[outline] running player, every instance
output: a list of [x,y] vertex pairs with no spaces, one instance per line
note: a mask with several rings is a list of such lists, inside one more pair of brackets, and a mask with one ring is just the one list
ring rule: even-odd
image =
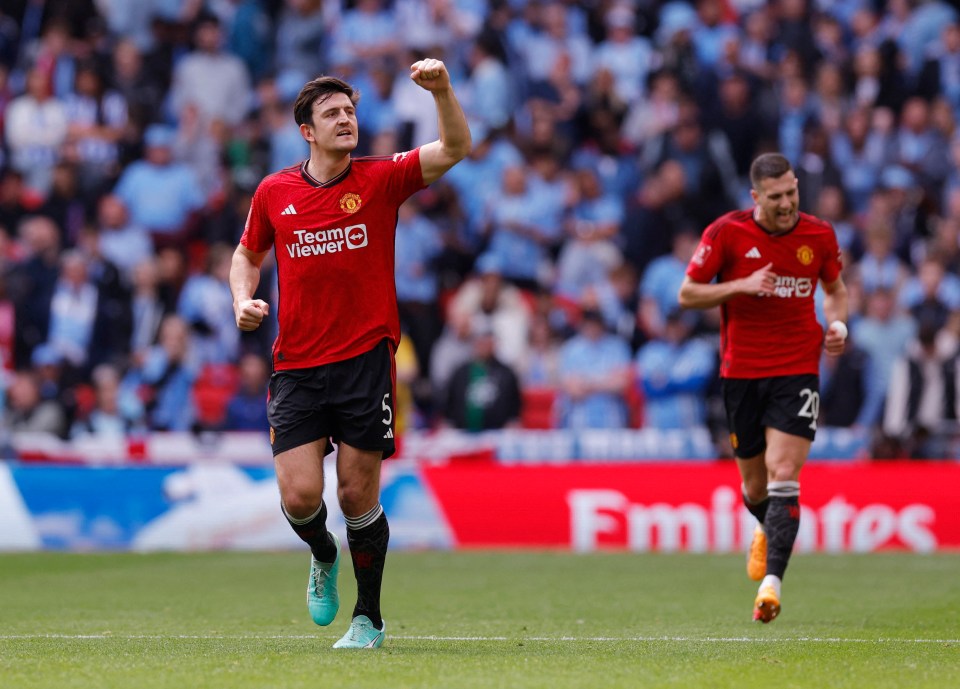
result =
[[[840,275],[842,264],[835,232],[829,223],[798,211],[798,181],[786,157],[769,152],[753,160],[750,170],[754,208],[729,213],[714,221],[703,234],[679,292],[679,303],[686,308],[721,308],[721,367],[722,389],[731,441],[742,480],[744,505],[759,521],[750,550],[747,574],[760,582],[752,618],[767,624],[779,614],[782,581],[799,528],[800,471],[808,455],[816,431],[819,401],[818,373],[821,347],[833,356],[843,353],[846,334],[847,292]],[[818,279],[824,285],[824,311],[830,326],[825,332],[816,319],[814,300]]]
[[309,160],[265,177],[256,190],[241,240],[234,254],[230,278],[237,327],[247,332],[259,327],[270,305],[254,297],[263,259],[271,248],[275,250],[279,285],[278,335],[273,347],[273,367],[268,400],[270,436],[283,511],[295,533],[310,546],[312,557],[308,588],[308,609],[316,625],[330,625],[340,608],[337,587],[341,545],[326,525],[323,460],[337,443],[337,497],[343,513],[358,592],[351,625],[334,648],[378,648],[386,638],[380,606],[381,585],[389,535],[388,521],[379,501],[380,461],[394,453],[395,351],[401,335],[395,289],[394,246],[398,208],[410,196],[436,180],[470,152],[471,142],[468,126],[443,61],[426,58],[411,65],[410,79],[433,95],[439,122],[439,139],[410,151],[382,157],[350,157],[358,143],[357,92],[345,81],[324,75],[305,84],[294,105],[294,117],[310,150]]

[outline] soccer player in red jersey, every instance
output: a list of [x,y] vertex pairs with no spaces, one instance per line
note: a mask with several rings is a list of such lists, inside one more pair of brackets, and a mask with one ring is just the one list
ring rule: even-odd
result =
[[[830,224],[798,210],[798,181],[786,157],[769,152],[754,159],[750,170],[752,209],[732,212],[717,219],[705,229],[679,292],[679,303],[686,308],[704,309],[721,306],[721,367],[722,389],[731,441],[742,480],[743,503],[759,521],[748,561],[748,575],[761,582],[754,606],[754,619],[768,623],[780,613],[781,584],[799,528],[799,476],[815,435],[819,404],[819,360],[822,347],[830,356],[842,354],[846,342],[847,292],[841,276],[842,263],[835,233]],[[821,280],[825,294],[823,307],[830,326],[825,333],[815,317],[814,293]]]
[[380,157],[350,157],[358,142],[356,107],[359,96],[350,85],[334,77],[320,76],[304,85],[294,105],[294,117],[310,150],[309,160],[265,177],[256,190],[241,240],[234,254],[230,278],[237,327],[247,332],[259,327],[270,306],[254,296],[263,259],[271,248],[275,251],[279,284],[278,335],[273,347],[273,368],[268,397],[270,436],[283,511],[296,534],[309,545],[312,553],[307,605],[315,624],[330,625],[339,609],[338,583],[340,540],[326,528],[323,459],[337,443],[337,497],[343,513],[358,592],[350,627],[334,648],[379,648],[386,630],[380,611],[380,591],[389,535],[387,520],[379,500],[381,460],[394,453],[395,353],[400,333],[395,287],[394,246],[398,208],[411,195],[435,181],[471,151],[470,131],[443,61],[427,58],[411,65],[410,79],[433,95],[438,117],[439,139],[411,151]]

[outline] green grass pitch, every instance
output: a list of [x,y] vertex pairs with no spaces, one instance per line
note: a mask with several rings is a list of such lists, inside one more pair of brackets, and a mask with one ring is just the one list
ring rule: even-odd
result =
[[380,651],[332,651],[331,644],[346,630],[355,592],[350,564],[341,569],[342,612],[329,628],[314,627],[306,612],[305,591],[309,556],[304,553],[101,554],[17,554],[0,556],[0,685],[3,689],[142,688],[447,688],[769,687],[944,688],[960,686],[960,554],[796,555],[785,580],[782,616],[768,626],[750,620],[755,584],[745,577],[742,555],[485,552],[391,552],[382,601],[389,637]]

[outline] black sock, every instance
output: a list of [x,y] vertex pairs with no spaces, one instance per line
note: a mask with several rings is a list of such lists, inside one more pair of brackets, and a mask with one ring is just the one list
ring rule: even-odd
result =
[[311,552],[316,560],[323,563],[332,563],[336,557],[336,546],[326,527],[327,509],[322,500],[321,505],[314,514],[303,520],[296,519],[290,516],[282,505],[284,515],[297,535],[310,546]]
[[377,504],[370,512],[358,518],[346,518],[347,528],[347,535],[357,586],[357,602],[352,616],[366,615],[378,630],[383,628],[380,606],[381,587],[389,538],[389,526],[381,505]]
[[768,507],[770,503],[770,499],[769,495],[757,503],[750,502],[745,492],[742,489],[742,497],[743,503],[749,512],[757,519],[760,524],[764,523]]
[[799,529],[800,517],[799,495],[783,496],[772,495],[764,524],[765,531],[767,536],[767,557],[766,574],[777,576],[782,580],[790,558]]

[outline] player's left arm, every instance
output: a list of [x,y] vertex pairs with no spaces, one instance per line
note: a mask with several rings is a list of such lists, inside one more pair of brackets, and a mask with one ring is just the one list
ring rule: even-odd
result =
[[420,151],[420,162],[424,185],[428,185],[435,181],[470,152],[472,143],[469,129],[466,118],[455,94],[447,68],[442,61],[430,58],[412,63],[410,78],[420,87],[432,93],[436,106],[438,118],[439,140],[422,145]]
[[[835,281],[822,283],[825,295],[823,305],[825,315],[828,325],[838,321],[846,325],[848,314],[848,296],[847,289],[841,277],[837,277]],[[843,353],[847,334],[846,332],[839,332],[828,326],[824,341],[824,348],[829,355],[839,355]]]

